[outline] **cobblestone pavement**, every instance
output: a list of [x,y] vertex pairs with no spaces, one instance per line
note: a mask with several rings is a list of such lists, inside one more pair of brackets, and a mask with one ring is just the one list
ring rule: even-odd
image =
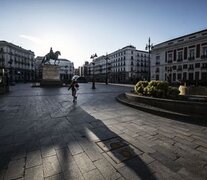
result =
[[92,180],[107,179],[128,179],[132,180],[139,179],[207,179],[207,128],[202,126],[195,125],[157,116],[128,107],[118,103],[114,98],[119,94],[130,90],[130,87],[126,87],[96,84],[97,90],[91,90],[91,84],[80,84],[77,103],[72,103],[72,97],[68,92],[66,87],[60,88],[32,88],[27,84],[18,84],[12,88],[10,93],[0,97],[0,180],[16,179],[21,180],[47,180],[88,179]]

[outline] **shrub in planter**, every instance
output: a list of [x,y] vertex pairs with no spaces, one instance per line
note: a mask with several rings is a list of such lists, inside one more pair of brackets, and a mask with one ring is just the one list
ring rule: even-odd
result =
[[139,81],[134,87],[134,91],[138,94],[143,94],[141,95],[145,94],[145,89],[148,85],[148,81]]
[[167,95],[168,90],[168,86],[169,86],[167,82],[163,81],[154,81],[154,80],[150,82],[146,88],[147,93],[149,96],[158,97],[166,97]]
[[175,97],[179,95],[180,91],[179,92],[178,88],[169,86],[168,91],[168,96],[172,96]]

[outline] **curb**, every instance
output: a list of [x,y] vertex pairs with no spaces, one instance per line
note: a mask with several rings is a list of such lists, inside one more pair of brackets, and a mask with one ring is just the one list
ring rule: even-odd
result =
[[207,126],[207,122],[204,118],[204,117],[190,115],[188,114],[184,114],[171,111],[159,108],[142,103],[141,103],[134,101],[129,100],[126,96],[125,93],[118,95],[116,98],[117,101],[123,104],[136,109],[149,113],[163,117],[168,118],[172,118],[170,119],[182,121],[199,125],[206,126]]

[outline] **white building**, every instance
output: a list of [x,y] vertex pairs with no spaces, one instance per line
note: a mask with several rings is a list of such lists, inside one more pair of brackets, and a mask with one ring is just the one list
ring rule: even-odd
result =
[[130,45],[109,54],[105,56],[105,55],[100,56],[94,59],[94,61],[89,64],[88,69],[87,75],[92,79],[94,73],[96,80],[97,81],[101,82],[105,82],[107,77],[109,82],[116,83],[135,83],[140,80],[145,80],[149,79],[149,56],[148,52],[139,50],[137,50],[134,46]]
[[60,80],[70,80],[74,74],[74,63],[66,59],[60,59],[59,58],[60,62],[58,65],[60,66]]
[[207,79],[207,29],[201,31],[190,34],[180,37],[155,45],[152,50],[151,59],[152,57],[151,64],[151,80],[165,80],[171,83],[175,83],[181,81],[192,83],[206,83]]
[[18,81],[30,81],[34,80],[35,76],[34,57],[34,53],[33,51],[24,49],[21,47],[5,41],[0,41],[0,66],[5,69],[6,73],[8,73],[9,78],[11,82]]

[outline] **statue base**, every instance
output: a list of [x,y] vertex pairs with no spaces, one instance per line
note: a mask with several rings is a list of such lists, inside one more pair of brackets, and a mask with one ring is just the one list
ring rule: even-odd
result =
[[45,86],[53,87],[62,86],[62,82],[60,80],[60,67],[56,65],[46,64],[43,67],[43,78],[40,82],[40,86],[44,86],[47,87]]
[[43,87],[61,87],[62,86],[62,82],[59,80],[41,80],[40,82],[40,86]]

